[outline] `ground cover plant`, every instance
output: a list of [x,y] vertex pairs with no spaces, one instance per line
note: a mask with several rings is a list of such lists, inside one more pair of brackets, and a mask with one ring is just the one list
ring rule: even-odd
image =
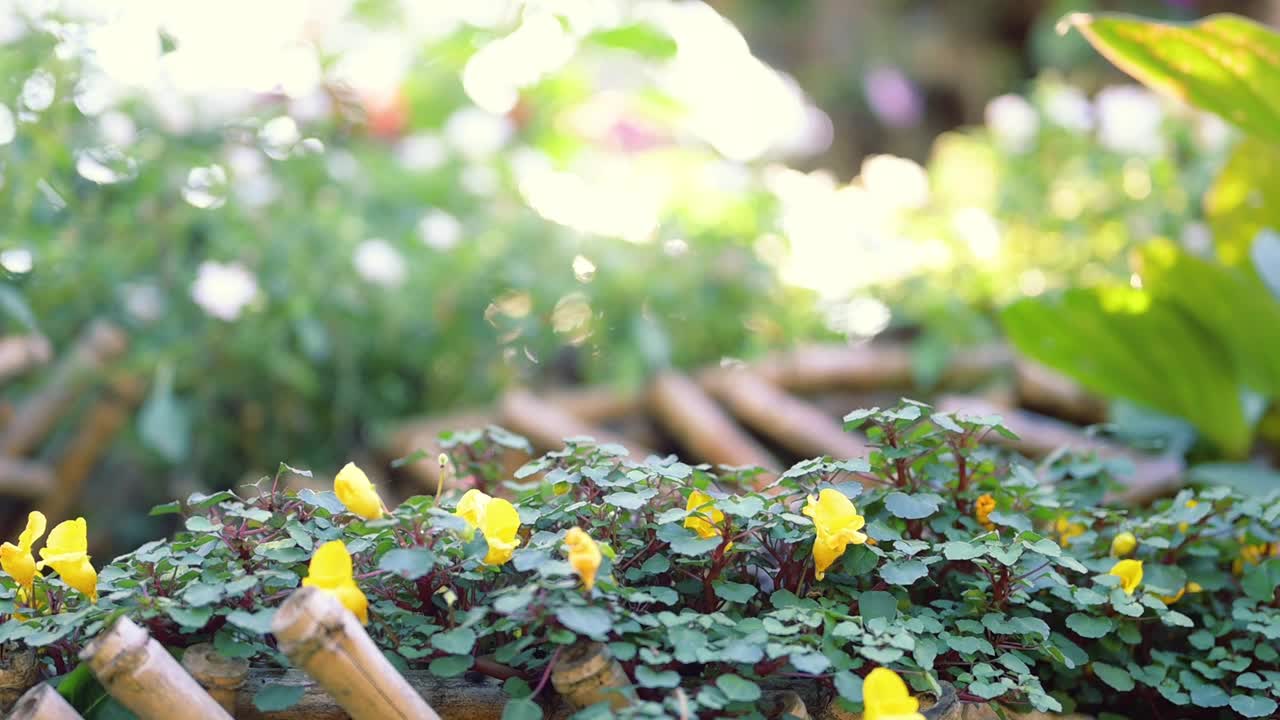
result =
[[[867,460],[811,459],[761,483],[760,470],[691,467],[672,457],[626,462],[620,449],[579,439],[508,474],[500,470],[503,451],[525,443],[497,428],[451,435],[445,457],[455,488],[388,507],[354,464],[337,474],[333,492],[283,492],[271,476],[253,486],[161,505],[153,512],[180,515],[185,529],[98,567],[85,556],[83,521],[52,528],[42,548],[40,519],[4,551],[0,638],[6,648],[36,647],[50,674],[76,678],[75,651],[114,615],[126,613],[175,650],[209,640],[222,652],[266,665],[283,664],[268,630],[276,606],[300,583],[327,589],[358,616],[395,664],[449,677],[473,671],[503,678],[516,717],[537,717],[549,692],[545,678],[561,650],[583,638],[605,643],[633,680],[640,700],[624,714],[636,717],[761,717],[761,698],[797,683],[849,708],[882,700],[879,674],[869,697],[863,680],[875,668],[892,668],[918,696],[950,683],[964,702],[998,701],[1009,707],[1111,713],[1111,717],[1270,717],[1280,698],[1280,493],[1250,498],[1225,488],[1188,489],[1147,509],[1112,507],[1103,498],[1125,468],[1092,458],[1061,455],[1035,466],[977,443],[985,433],[1007,433],[996,418],[956,417],[910,401],[897,407],[851,412],[845,422],[868,433],[877,446]],[[609,712],[588,707],[582,718]]]

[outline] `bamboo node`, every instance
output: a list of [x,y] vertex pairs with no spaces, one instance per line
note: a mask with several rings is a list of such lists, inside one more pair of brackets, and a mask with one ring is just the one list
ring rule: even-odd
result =
[[30,648],[20,649],[11,647],[0,655],[0,711],[7,711],[30,688],[37,684],[40,678],[39,668],[34,649]]
[[615,710],[624,708],[636,701],[635,692],[620,664],[614,659],[604,644],[592,642],[580,642],[563,650],[552,671],[551,680],[553,685],[569,704],[578,709],[605,702]]

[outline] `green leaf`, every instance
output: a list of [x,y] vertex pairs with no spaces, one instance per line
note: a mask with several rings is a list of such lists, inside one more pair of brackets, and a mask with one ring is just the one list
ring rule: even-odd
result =
[[601,608],[572,605],[567,605],[559,608],[555,611],[555,615],[559,622],[569,629],[597,640],[602,640],[612,627],[612,619],[608,612]]
[[530,699],[517,699],[509,700],[504,707],[501,720],[540,720],[543,716],[542,708],[535,702]]
[[1116,666],[1101,662],[1094,662],[1092,666],[1095,673],[1101,680],[1114,689],[1123,692],[1127,692],[1135,688],[1135,684],[1130,674],[1125,670]]
[[919,519],[927,517],[937,512],[942,498],[934,494],[923,494],[911,495],[900,492],[892,492],[885,499],[885,508],[896,517],[907,519]]
[[854,702],[862,702],[862,693],[863,681],[862,677],[847,671],[840,671],[835,674],[834,680],[835,686],[841,698]]
[[187,530],[198,533],[218,531],[222,525],[216,525],[206,516],[198,516],[188,517],[184,524]]
[[893,594],[882,591],[866,591],[860,594],[858,603],[859,609],[864,621],[877,618],[883,618],[891,620],[897,617],[898,612],[897,601]]
[[887,563],[880,568],[881,577],[888,583],[897,585],[908,586],[928,574],[927,566],[919,560],[912,559],[902,561]]
[[721,598],[731,602],[744,603],[748,601],[757,594],[758,591],[756,587],[752,585],[723,581],[719,581],[713,584],[713,589],[716,595]]
[[1145,84],[1169,96],[1217,114],[1248,132],[1270,142],[1280,142],[1280,36],[1265,26],[1239,16],[1227,14],[1214,15],[1194,24],[1178,24],[1147,21],[1127,15],[1072,15],[1071,21],[1100,52],[1120,68]]
[[638,665],[635,670],[636,681],[643,687],[664,688],[674,688],[679,684],[680,678],[679,674],[674,671],[656,671],[645,665]]
[[1221,688],[1215,685],[1207,684],[1201,684],[1190,688],[1190,697],[1193,704],[1203,707],[1223,707],[1229,705],[1229,698],[1226,692]]
[[[1280,234],[1270,228],[1280,228],[1280,222],[1274,222],[1265,230],[1254,234],[1250,254],[1254,268],[1260,279],[1270,291],[1274,299],[1280,299]],[[1280,176],[1268,189],[1274,192],[1280,191]],[[1270,207],[1280,213],[1280,198],[1277,198]]]
[[719,536],[707,538],[701,538],[691,532],[687,534],[670,541],[670,546],[673,552],[681,555],[694,556],[707,554],[722,544]]
[[444,652],[455,655],[463,655],[471,653],[476,641],[476,633],[470,628],[463,627],[443,632],[437,632],[430,637],[432,646]]
[[1073,613],[1066,618],[1066,625],[1074,632],[1083,637],[1093,639],[1104,637],[1114,628],[1113,623],[1109,617],[1095,617],[1079,613]]
[[725,674],[717,677],[715,681],[716,686],[722,691],[729,700],[739,702],[752,702],[759,699],[762,694],[760,688],[756,683],[734,674]]
[[1252,257],[1263,279],[1272,277],[1269,269],[1275,266],[1264,261],[1270,256],[1274,230],[1280,229],[1280,147],[1257,138],[1246,137],[1235,145],[1225,165],[1214,180],[1203,201],[1219,259],[1231,266],[1243,265]]
[[438,677],[445,678],[457,676],[465,672],[472,666],[474,659],[471,655],[450,655],[433,660],[428,667],[429,671]]
[[1239,695],[1235,695],[1230,698],[1230,707],[1241,715],[1252,718],[1271,717],[1276,711],[1278,706],[1276,701],[1266,697]]
[[942,550],[944,557],[948,560],[960,561],[965,560],[971,560],[985,554],[986,550],[979,545],[962,541],[948,541],[942,545]]
[[174,395],[174,371],[171,365],[161,364],[157,370],[151,394],[139,413],[138,422],[139,437],[147,447],[172,464],[178,464],[186,460],[190,450],[191,422],[190,413],[186,405]]
[[235,610],[227,615],[227,620],[230,624],[255,634],[265,635],[271,632],[271,625],[276,609],[272,608],[266,608],[256,612],[250,612],[242,610]]
[[397,548],[389,551],[379,559],[378,566],[381,570],[397,573],[409,580],[415,580],[427,574],[435,564],[435,555],[428,548]]
[[585,38],[587,43],[606,48],[627,50],[649,58],[661,60],[673,57],[677,50],[676,42],[656,26],[642,22],[638,22],[592,33]]
[[268,684],[264,686],[254,694],[253,703],[257,710],[266,713],[283,711],[298,703],[305,696],[306,685],[299,685]]
[[180,625],[188,629],[200,629],[208,622],[212,615],[212,608],[206,606],[189,608],[180,606],[171,606],[166,611],[171,618]]

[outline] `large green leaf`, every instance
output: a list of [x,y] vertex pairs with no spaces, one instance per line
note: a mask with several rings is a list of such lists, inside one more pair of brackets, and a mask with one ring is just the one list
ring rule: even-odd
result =
[[1228,353],[1239,378],[1245,385],[1267,396],[1280,396],[1280,306],[1248,264],[1238,267],[1228,267],[1190,255],[1166,240],[1146,244],[1142,251],[1142,276],[1145,288],[1158,298],[1168,298],[1212,334]]
[[1251,248],[1260,232],[1266,229],[1280,232],[1280,147],[1256,138],[1245,138],[1234,147],[1228,160],[1204,198],[1204,208],[1213,232],[1214,242],[1220,259],[1231,266],[1249,262]]
[[1125,15],[1101,14],[1078,14],[1068,18],[1100,52],[1121,69],[1152,88],[1219,115],[1248,132],[1271,142],[1280,143],[1280,35],[1260,24],[1236,15],[1217,14],[1191,24],[1155,22]]
[[1248,450],[1251,434],[1230,356],[1221,348],[1219,341],[1181,310],[1177,303],[1126,287],[1071,289],[1057,296],[1021,300],[1007,307],[1000,317],[1008,338],[1021,352],[1072,377],[1086,387],[1101,394],[1120,397],[1187,420],[1228,456],[1240,457]]

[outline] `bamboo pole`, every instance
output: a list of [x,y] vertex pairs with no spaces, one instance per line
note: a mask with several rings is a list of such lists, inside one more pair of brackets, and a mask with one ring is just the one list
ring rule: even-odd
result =
[[1105,459],[1125,459],[1134,465],[1134,473],[1126,478],[1120,478],[1126,488],[1121,492],[1107,497],[1107,501],[1142,504],[1174,491],[1179,487],[1186,464],[1179,458],[1171,456],[1151,456],[1101,438],[1092,437],[1070,424],[1015,408],[997,405],[976,397],[951,395],[939,398],[936,404],[939,411],[975,415],[1000,415],[1007,427],[1019,437],[1015,441],[991,432],[987,437],[987,441],[1006,446],[1032,458],[1043,458],[1063,448],[1081,452],[1092,452]]
[[[238,694],[235,717],[239,720],[346,720],[349,716],[322,687],[300,670],[290,669],[251,668],[246,682]],[[412,669],[402,674],[412,688],[421,695],[444,720],[500,720],[509,697],[504,691],[501,682],[488,678],[470,676],[442,679],[423,669]],[[303,697],[289,709],[264,713],[253,705],[254,695],[264,687],[277,685],[304,687]]]
[[613,710],[621,710],[635,703],[637,699],[634,689],[620,664],[612,656],[604,644],[580,641],[568,647],[558,656],[551,675],[552,684],[569,705],[578,710],[599,703],[608,703]]
[[10,647],[6,649],[0,648],[0,712],[8,711],[27,690],[37,684],[40,678],[39,668],[33,648]]
[[779,467],[778,461],[738,425],[692,380],[685,375],[674,373],[663,373],[654,380],[650,389],[649,406],[654,416],[677,440],[691,457],[715,464],[733,466],[756,466],[775,472]]
[[169,653],[142,628],[123,615],[117,621],[86,646],[79,657],[113,697],[143,720],[167,720],[174,717],[176,709],[181,708],[182,718],[192,720],[231,720],[231,716],[187,673]]
[[29,689],[17,702],[8,716],[9,720],[83,720],[75,710],[50,684],[41,682]]
[[593,424],[601,424],[619,419],[636,413],[641,409],[642,402],[640,397],[633,393],[625,393],[610,387],[598,386],[552,390],[546,393],[545,397],[547,401],[562,408],[586,423]]
[[335,598],[316,588],[304,587],[291,594],[274,616],[272,629],[281,649],[293,663],[317,681],[354,720],[438,720],[438,715],[393,667],[353,616]]
[[1017,392],[1021,406],[1044,411],[1051,415],[1085,425],[1095,424],[1104,421],[1107,416],[1107,407],[1104,400],[1086,391],[1070,379],[1038,363],[1019,357],[1014,362]]
[[[754,367],[762,377],[792,392],[812,392],[842,388],[864,388],[910,387],[914,385],[911,352],[907,346],[894,344],[868,344],[857,346],[815,345],[769,356]],[[945,387],[971,385],[991,377],[1008,368],[1012,362],[1012,355],[1007,347],[997,344],[961,349],[950,359],[938,383]]]
[[838,459],[865,458],[871,450],[856,434],[845,432],[841,423],[813,405],[790,394],[750,370],[714,370],[701,377],[703,385],[737,417],[759,433],[770,438],[793,453],[805,457],[829,455]]
[[588,436],[602,444],[615,443],[627,448],[632,460],[643,461],[652,451],[586,422],[558,406],[525,391],[513,391],[504,395],[500,404],[500,417],[503,425],[513,431],[528,438],[536,448],[545,451],[563,448],[565,437]]
[[[43,463],[0,457],[0,495],[12,497],[33,499],[46,496],[55,488],[55,472]],[[3,523],[3,514],[0,512],[0,523]]]
[[188,648],[183,652],[182,666],[209,694],[229,715],[235,716],[237,695],[246,682],[249,670],[249,662],[241,658],[228,658],[218,653],[211,643],[201,643]]
[[0,456],[19,457],[33,450],[55,425],[60,417],[92,382],[96,373],[113,359],[123,353],[127,346],[127,337],[121,329],[106,321],[99,320],[94,322],[79,338],[66,357],[59,361],[42,387],[21,404],[0,436]]
[[23,373],[33,367],[47,363],[52,355],[50,343],[45,337],[38,335],[26,335],[24,336],[9,336],[0,338],[0,384]]

